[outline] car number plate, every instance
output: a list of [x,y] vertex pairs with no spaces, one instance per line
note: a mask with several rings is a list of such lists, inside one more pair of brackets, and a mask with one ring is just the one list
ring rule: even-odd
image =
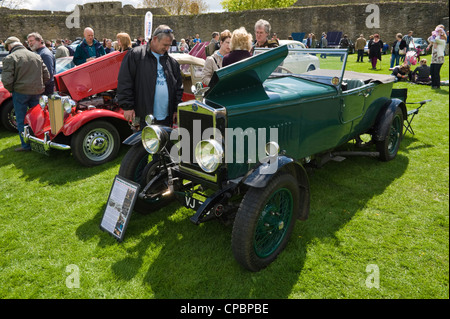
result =
[[30,140],[30,142],[31,150],[45,155],[49,156],[49,151],[46,151],[43,144],[38,143],[32,140]]
[[204,202],[200,200],[189,196],[185,195],[185,207],[190,208],[196,211],[198,210],[203,203]]

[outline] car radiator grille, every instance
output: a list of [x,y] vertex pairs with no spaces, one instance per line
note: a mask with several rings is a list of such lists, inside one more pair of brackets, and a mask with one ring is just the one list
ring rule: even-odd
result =
[[[222,137],[222,146],[224,146],[224,142],[226,123],[226,109],[220,105],[211,106],[199,101],[189,101],[178,105],[178,123],[180,130],[179,144],[181,147],[178,154],[182,157],[179,166],[181,170],[195,177],[215,183],[219,183],[224,174],[226,167],[226,163],[213,173],[204,172],[196,162],[195,157],[195,147],[202,139],[215,139],[219,141]],[[208,128],[211,135],[205,136],[204,133]],[[189,132],[189,136],[183,136],[184,132]],[[215,136],[218,130],[221,136]]]
[[[201,139],[203,133],[205,129],[214,127],[214,114],[204,114],[195,112],[185,111],[179,110],[179,127],[187,130],[190,134],[189,139],[189,149],[181,149],[181,156],[183,160],[181,166],[197,170],[202,171],[198,164],[196,163],[195,158],[195,149],[196,145]],[[189,154],[189,161],[185,161],[187,160]]]
[[56,135],[62,127],[64,123],[64,110],[61,99],[58,97],[53,96],[49,98],[48,103],[49,119],[50,117],[51,134]]

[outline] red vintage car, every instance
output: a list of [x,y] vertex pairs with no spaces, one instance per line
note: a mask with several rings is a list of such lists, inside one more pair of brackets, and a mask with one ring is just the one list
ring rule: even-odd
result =
[[[4,127],[8,130],[13,132],[17,132],[17,125],[15,117],[15,113],[11,93],[5,89],[1,81],[1,72],[0,75],[0,120]],[[73,57],[64,57],[56,59],[56,72],[57,74],[74,67],[72,60]],[[0,73],[2,68],[1,61],[0,63]]]
[[5,89],[1,81],[0,82],[0,118],[1,122],[6,129],[10,131],[17,132],[17,127],[15,119],[14,110],[11,93]]
[[[120,65],[126,53],[114,52],[55,75],[56,92],[51,96],[42,96],[39,104],[28,111],[25,119],[24,140],[29,141],[33,151],[48,155],[52,149],[71,151],[74,157],[82,164],[86,166],[91,166],[103,164],[115,158],[120,150],[121,141],[134,132],[123,116],[123,110],[118,105],[116,95],[117,81]],[[192,83],[200,81],[204,60],[187,54],[171,54],[180,63],[185,91],[183,95],[183,102],[194,98],[191,89]]]

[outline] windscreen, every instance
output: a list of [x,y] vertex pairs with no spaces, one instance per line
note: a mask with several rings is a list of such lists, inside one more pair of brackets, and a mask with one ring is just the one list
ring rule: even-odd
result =
[[[325,84],[336,86],[336,87],[340,85],[344,73],[347,56],[347,50],[343,49],[302,49],[288,44],[289,52],[284,60],[272,73],[271,78],[276,77],[294,76]],[[255,48],[254,55],[256,55],[271,49],[265,48]]]

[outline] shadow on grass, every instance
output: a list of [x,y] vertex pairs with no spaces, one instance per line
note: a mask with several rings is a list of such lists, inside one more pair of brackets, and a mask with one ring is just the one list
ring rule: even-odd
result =
[[[382,194],[389,185],[404,174],[408,165],[408,158],[399,154],[395,160],[386,163],[367,157],[350,158],[340,163],[332,162],[310,174],[311,194],[311,209],[309,219],[305,221],[298,221],[287,247],[269,267],[255,274],[244,269],[235,261],[231,249],[231,235],[232,227],[226,227],[216,221],[195,226],[188,219],[195,213],[181,206],[176,202],[150,215],[132,214],[125,236],[125,241],[113,248],[120,251],[116,260],[111,266],[112,273],[118,280],[129,281],[140,277],[152,293],[145,297],[164,298],[264,298],[284,299],[289,296],[302,273],[307,255],[308,247],[319,240],[336,240],[336,233],[352,219],[356,212],[363,208],[375,196]],[[81,240],[85,240],[102,232],[98,228],[104,210],[78,229],[77,233]],[[108,233],[99,235],[99,247],[105,249],[117,243]]]
[[[416,150],[427,148],[434,148],[435,146],[436,145],[429,144],[425,144],[413,135],[409,133],[408,133],[403,136],[403,138],[401,144],[401,151],[408,153],[412,152]],[[417,142],[421,143],[420,144],[410,147],[410,145],[415,143]]]
[[29,152],[16,152],[13,150],[21,145],[17,135],[18,144],[4,149],[0,153],[0,167],[12,164],[23,173],[21,177],[28,181],[36,180],[42,183],[46,183],[60,185],[90,177],[119,164],[129,148],[122,144],[118,156],[112,161],[98,166],[90,167],[82,166],[72,155],[70,151],[64,151],[50,150],[50,156],[48,156],[31,151]]

